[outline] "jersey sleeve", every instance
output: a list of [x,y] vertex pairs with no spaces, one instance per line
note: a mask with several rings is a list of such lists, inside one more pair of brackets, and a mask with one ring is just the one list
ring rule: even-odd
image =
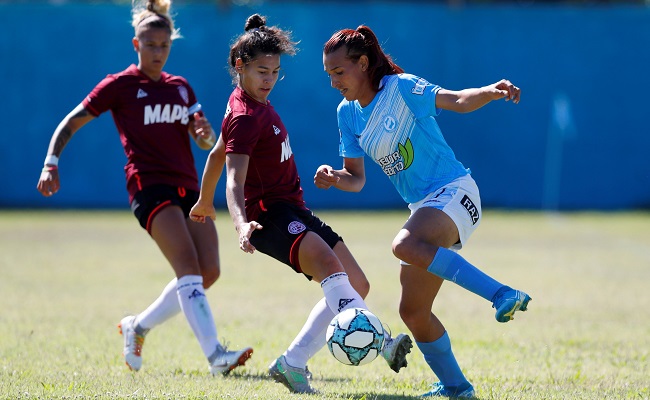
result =
[[83,106],[94,116],[96,117],[114,107],[118,98],[118,83],[116,78],[112,75],[109,75],[101,81],[95,87],[86,97],[82,102]]
[[411,74],[400,74],[398,85],[402,96],[411,110],[414,114],[416,118],[420,118],[428,116],[438,116],[442,109],[436,107],[436,96],[441,87],[437,85],[430,83],[425,79]]
[[228,121],[222,134],[225,145],[225,153],[245,154],[251,156],[254,148],[259,138],[260,130],[254,117],[244,114],[235,117]]
[[337,107],[337,118],[340,138],[339,147],[339,156],[346,158],[355,158],[362,157],[366,154],[359,144],[358,137],[354,134],[352,116],[349,110],[350,104],[344,101]]

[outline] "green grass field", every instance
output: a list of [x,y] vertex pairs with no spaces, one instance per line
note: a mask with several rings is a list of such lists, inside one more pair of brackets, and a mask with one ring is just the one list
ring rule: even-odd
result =
[[[436,380],[415,346],[409,357],[409,366],[396,375],[381,358],[364,367],[348,367],[339,363],[324,349],[309,362],[314,387],[323,394],[311,396],[290,395],[285,388],[266,377],[266,366],[285,350],[322,294],[320,288],[264,254],[241,253],[228,215],[222,212],[216,222],[221,242],[222,277],[208,292],[220,339],[234,348],[250,345],[256,350],[249,362],[226,378],[211,376],[201,351],[182,315],[150,332],[143,350],[144,366],[138,373],[129,372],[121,358],[122,341],[115,326],[124,315],[144,310],[172,277],[172,271],[153,242],[128,212],[32,212],[2,211],[0,215],[0,399],[52,398],[79,399],[121,398],[144,399],[411,399],[428,390],[428,385]],[[507,324],[496,323],[490,303],[448,282],[443,287],[433,310],[447,326],[458,361],[477,391],[478,399],[650,399],[650,212],[547,214],[486,210],[482,225],[460,254],[498,280],[524,290],[533,297],[528,311]],[[406,212],[356,213],[318,213],[343,236],[372,282],[367,304],[394,333],[406,330],[398,315],[399,267],[390,250],[391,241],[406,217]]]

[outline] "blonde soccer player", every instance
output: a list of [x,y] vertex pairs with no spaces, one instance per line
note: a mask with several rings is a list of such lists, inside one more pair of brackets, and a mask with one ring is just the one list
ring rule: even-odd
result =
[[[205,292],[219,277],[220,270],[217,233],[214,224],[197,224],[188,219],[189,211],[198,198],[199,186],[190,141],[190,137],[204,150],[210,150],[216,141],[215,134],[204,114],[193,90],[185,78],[162,71],[171,51],[173,40],[180,37],[169,12],[170,0],[150,0],[142,3],[135,3],[132,12],[132,25],[135,31],[133,47],[138,56],[138,65],[133,64],[121,72],[110,74],[97,85],[84,100],[61,121],[53,134],[37,188],[45,196],[51,196],[60,189],[58,161],[64,148],[75,132],[104,112],[111,112],[127,158],[125,167],[126,183],[131,209],[142,227],[156,243],[172,267],[175,277],[166,285],[158,298],[147,308],[138,314],[124,317],[118,325],[124,341],[123,354],[126,365],[135,372],[142,367],[142,348],[147,332],[182,311],[197,340],[213,374],[226,374],[247,360],[254,350],[249,347],[234,351],[226,349],[218,340],[216,326]],[[92,168],[104,168],[101,163]],[[137,289],[137,282],[133,282],[133,289]]]

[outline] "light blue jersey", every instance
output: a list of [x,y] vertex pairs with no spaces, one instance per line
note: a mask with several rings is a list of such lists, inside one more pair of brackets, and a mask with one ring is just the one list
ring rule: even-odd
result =
[[429,83],[425,79],[409,74],[385,75],[381,83],[383,87],[368,106],[362,108],[357,101],[350,102],[344,99],[339,105],[337,111],[338,124],[341,136],[339,150],[340,156],[347,158],[358,158],[366,154],[379,165],[407,203],[416,203],[429,194],[457,178],[470,173],[456,158],[452,150],[446,142],[434,117],[442,110],[435,107],[435,97],[441,87]]

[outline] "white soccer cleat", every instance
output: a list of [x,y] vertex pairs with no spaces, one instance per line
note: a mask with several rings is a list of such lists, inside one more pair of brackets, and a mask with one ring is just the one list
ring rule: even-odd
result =
[[123,354],[126,365],[133,371],[138,371],[142,365],[142,360],[141,353],[145,337],[136,333],[134,324],[136,316],[127,316],[122,319],[118,325],[119,333],[123,336],[124,342]]
[[220,374],[226,376],[234,369],[239,366],[243,366],[253,353],[253,349],[249,347],[235,351],[230,351],[223,347],[221,352],[218,356],[210,365],[210,372],[214,375]]
[[386,331],[387,334],[384,341],[384,346],[381,353],[391,369],[398,373],[401,368],[407,366],[406,356],[410,351],[412,347],[412,340],[407,334],[399,334],[396,338],[391,338]]
[[315,394],[319,393],[309,384],[312,378],[311,372],[306,367],[303,369],[291,366],[286,361],[285,356],[281,356],[271,363],[268,368],[269,377],[272,377],[275,381],[283,384],[292,392],[296,393]]

